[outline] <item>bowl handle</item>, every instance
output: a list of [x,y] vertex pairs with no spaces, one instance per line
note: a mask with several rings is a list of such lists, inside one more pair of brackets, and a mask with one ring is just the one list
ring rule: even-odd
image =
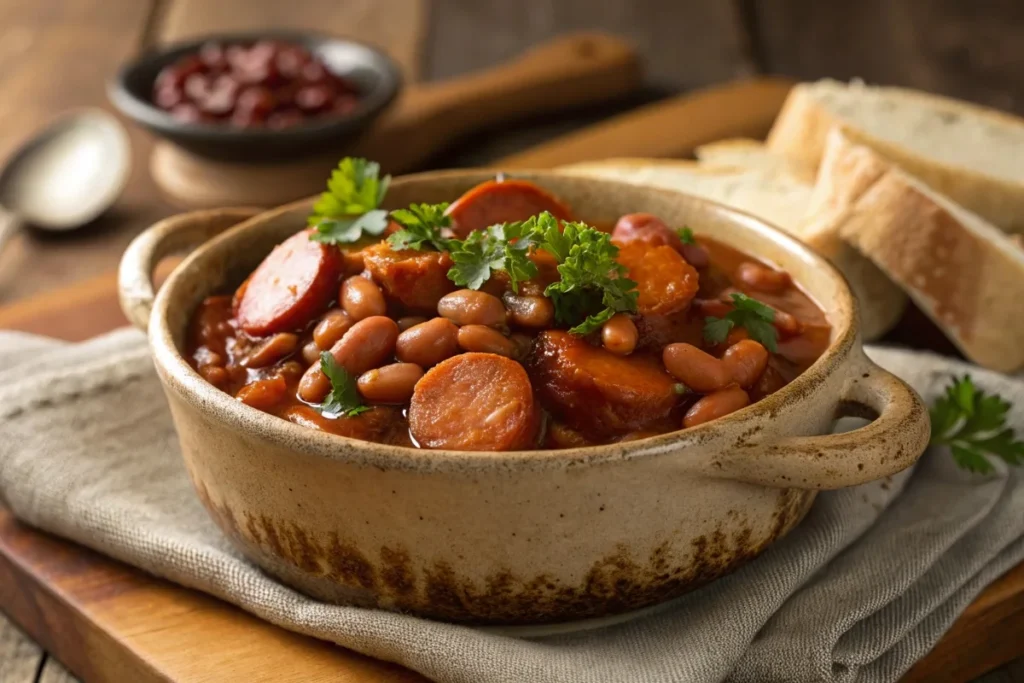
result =
[[175,252],[195,247],[229,228],[258,214],[262,209],[246,207],[197,211],[176,215],[158,222],[145,230],[134,239],[125,252],[120,262],[118,276],[118,290],[120,305],[128,320],[144,332],[147,328],[155,294],[152,278],[153,269],[165,257]]
[[869,425],[847,432],[817,436],[791,437],[772,442],[737,446],[729,455],[710,463],[710,471],[716,475],[755,484],[782,488],[833,489],[856,485],[897,473],[912,465],[924,451],[930,439],[930,421],[927,408],[918,394],[903,381],[870,361],[861,351],[842,390],[836,417],[876,417]]

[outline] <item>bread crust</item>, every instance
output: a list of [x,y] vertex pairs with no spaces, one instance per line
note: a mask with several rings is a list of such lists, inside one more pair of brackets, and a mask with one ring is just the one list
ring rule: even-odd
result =
[[[827,108],[817,95],[819,90],[838,86],[850,88],[867,86],[842,84],[827,80],[814,83],[801,83],[791,90],[767,138],[766,145],[769,151],[783,155],[802,165],[817,169],[823,160],[828,132],[838,124],[844,127],[850,140],[872,148],[933,188],[1009,233],[1024,233],[1024,183],[954,165],[923,156],[901,145],[872,136]],[[1024,119],[991,109],[939,96],[901,88],[887,87],[883,91],[891,97],[916,102],[951,116],[974,117],[997,125],[1024,129]]]

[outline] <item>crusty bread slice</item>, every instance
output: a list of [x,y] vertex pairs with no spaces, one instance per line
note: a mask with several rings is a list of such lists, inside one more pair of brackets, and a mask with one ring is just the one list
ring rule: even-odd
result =
[[[578,175],[616,179],[632,183],[672,189],[709,199],[754,214],[806,242],[803,232],[807,224],[805,217],[812,200],[812,186],[801,182],[789,174],[755,169],[751,170],[733,167],[699,165],[691,161],[680,161],[645,159],[610,159],[561,167],[561,171]],[[869,261],[837,238],[829,239],[815,232],[817,244],[809,244],[831,259],[844,274],[861,302],[862,331],[865,339],[877,339],[893,326],[906,305],[906,296]],[[820,230],[824,228],[812,223],[809,229]]]
[[758,170],[787,173],[806,183],[813,183],[815,179],[815,169],[794,161],[785,156],[769,150],[762,141],[745,138],[734,138],[719,141],[700,146],[695,149],[695,154],[701,163],[714,166],[727,166],[753,170]]
[[858,82],[848,84],[830,80],[800,84],[792,89],[765,143],[770,151],[792,158],[796,163],[816,168],[824,156],[827,133],[836,125],[842,125],[853,142],[870,146],[939,192],[1010,233],[1024,233],[1024,119],[976,105],[911,90],[889,87],[871,87]]
[[838,128],[829,134],[821,172],[831,186],[828,233],[836,233],[866,256],[911,295],[916,304],[935,321],[971,360],[995,370],[1007,372],[1024,369],[1024,251],[1015,239],[917,179],[872,148],[853,141]]

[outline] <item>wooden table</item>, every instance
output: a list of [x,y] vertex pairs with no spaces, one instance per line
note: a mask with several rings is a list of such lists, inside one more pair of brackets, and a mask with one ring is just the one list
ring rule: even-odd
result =
[[[505,134],[472,140],[429,164],[436,167],[481,163],[543,140],[659,94],[762,71],[779,71],[806,78],[830,75],[845,78],[854,76],[918,86],[1024,112],[1024,87],[1016,69],[1024,59],[1024,44],[1016,38],[1024,21],[1024,6],[1011,0],[967,7],[955,0],[893,3],[879,0],[840,4],[798,0],[679,0],[675,2],[599,0],[521,0],[515,3],[479,0],[351,0],[342,16],[335,0],[221,0],[215,4],[203,0],[0,0],[0,158],[4,158],[33,130],[68,107],[104,104],[103,83],[118,64],[142,48],[164,39],[199,34],[205,29],[274,26],[316,27],[335,33],[371,33],[394,52],[409,79],[448,77],[507,58],[531,43],[569,29],[601,27],[633,38],[647,58],[652,90],[636,100],[551,121],[539,121]],[[79,234],[60,239],[30,232],[0,258],[0,305],[113,270],[126,243],[142,228],[174,211],[160,196],[144,170],[151,144],[146,134],[131,130],[136,172],[123,198],[111,213]],[[71,681],[73,677],[0,615],[0,683]],[[1020,661],[984,678],[985,682],[1024,681],[1024,663]]]

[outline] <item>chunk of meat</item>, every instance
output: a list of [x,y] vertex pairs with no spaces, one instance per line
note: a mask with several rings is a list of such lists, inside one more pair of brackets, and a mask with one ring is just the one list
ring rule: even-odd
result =
[[387,441],[392,432],[405,427],[399,408],[388,406],[373,406],[370,410],[351,417],[328,418],[309,406],[297,405],[288,408],[282,413],[282,417],[296,424],[341,436],[370,441]]
[[655,359],[644,355],[619,356],[601,348],[592,346],[582,339],[566,332],[554,330],[538,334],[530,367],[530,375],[545,408],[566,424],[589,437],[615,435],[644,429],[667,418],[677,401],[673,380]]
[[558,199],[532,182],[521,180],[492,180],[480,184],[469,190],[450,205],[446,213],[451,218],[453,231],[457,237],[464,238],[471,232],[499,223],[525,220],[546,210],[560,220],[572,220],[572,215],[568,207]]
[[696,294],[699,286],[699,277],[695,268],[686,262],[678,252],[667,246],[648,247],[640,242],[621,246],[617,261],[627,268],[629,278],[637,282],[638,296],[638,312],[642,314],[667,315],[685,310]]
[[540,423],[540,411],[535,403],[531,384],[525,369],[514,360],[490,353],[464,353],[444,361],[429,370],[417,384],[408,411],[411,434],[423,448],[487,451],[501,451],[529,449],[536,445]]
[[648,247],[667,246],[671,247],[677,251],[682,251],[683,244],[678,234],[659,218],[651,213],[635,213],[622,216],[617,222],[611,234],[613,242],[621,246],[637,243],[642,244]]
[[309,240],[309,231],[301,231],[278,245],[257,268],[243,286],[243,290],[238,297],[237,318],[243,330],[252,336],[264,336],[280,332],[301,330],[326,308],[335,295],[343,268],[343,259],[338,248]]
[[397,302],[410,311],[433,314],[441,297],[457,288],[446,275],[453,264],[447,252],[404,250],[394,250],[386,241],[362,250],[364,263],[374,282],[380,286],[389,300]]

